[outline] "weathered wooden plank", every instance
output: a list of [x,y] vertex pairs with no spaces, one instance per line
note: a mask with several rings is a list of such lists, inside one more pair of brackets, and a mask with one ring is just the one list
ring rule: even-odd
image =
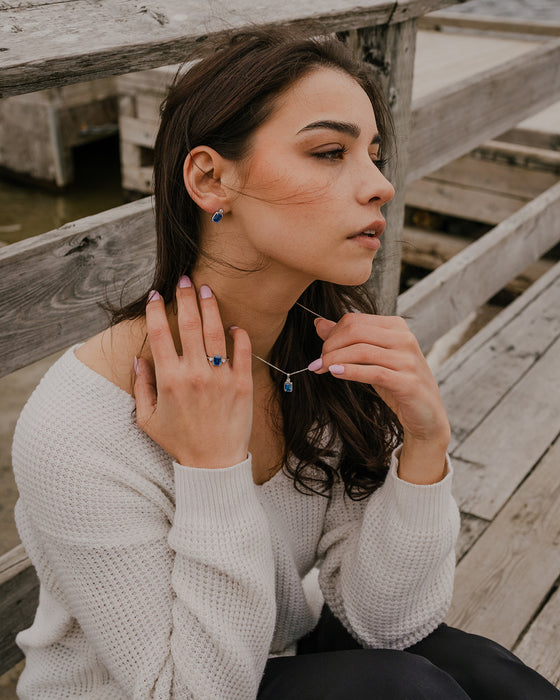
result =
[[[471,244],[472,240],[457,236],[435,231],[409,227],[404,227],[403,234],[402,259],[406,264],[431,270],[435,269],[450,259]],[[505,286],[506,290],[516,295],[521,294],[534,282],[554,266],[554,261],[543,259],[531,265]]]
[[405,21],[430,11],[454,4],[456,0],[370,0],[366,6],[356,4],[355,0],[315,0],[312,7],[295,2],[274,3],[249,0],[222,0],[209,3],[200,3],[193,0],[161,0],[155,5],[148,3],[133,9],[128,4],[117,1],[98,3],[95,9],[95,21],[92,22],[91,3],[86,0],[75,0],[59,4],[47,4],[13,9],[0,7],[0,96],[13,95],[80,81],[155,67],[200,57],[209,49],[208,37],[230,29],[236,29],[257,24],[307,26],[314,33],[350,30]]
[[[490,524],[490,522],[466,513],[461,513],[461,527],[455,550],[457,561],[461,560]],[[453,463],[456,469],[460,468],[460,464],[454,460]]]
[[420,29],[439,30],[450,28],[468,29],[472,30],[529,35],[560,37],[560,25],[556,22],[534,21],[536,20],[495,17],[482,15],[436,12],[420,19],[419,24]]
[[[459,184],[441,179],[440,174],[441,168],[435,178],[430,175],[411,183],[407,189],[406,195],[407,205],[465,219],[493,225],[500,223],[516,212],[529,202],[531,198],[488,190],[483,188]],[[558,179],[553,177],[553,181]]]
[[533,50],[543,45],[543,41],[538,39],[531,41],[522,40],[516,37],[502,38],[490,36],[483,32],[476,34],[471,33],[426,31],[418,30],[415,66],[415,76],[413,90],[413,100],[415,101],[444,88],[450,89],[462,81],[475,75],[482,75],[490,69],[497,69],[507,61],[527,55]]
[[33,620],[38,600],[39,584],[35,571],[26,556],[21,545],[0,558],[0,619],[2,623],[0,638],[0,675],[8,670],[24,656],[14,642],[15,635],[20,631],[30,626]]
[[154,259],[154,229],[151,197],[65,225],[60,229],[0,249],[0,316],[3,322],[0,331],[0,376],[32,362],[95,333],[107,324],[107,314],[97,305],[107,298],[117,302],[126,285],[124,296],[127,300],[142,292],[151,276]]
[[560,655],[559,651],[560,627],[560,589],[557,589],[524,635],[520,643],[515,646],[513,650],[525,663],[543,675],[554,685],[560,689]]
[[385,208],[384,212],[387,223],[382,247],[376,258],[368,285],[381,313],[391,314],[395,312],[399,287],[401,256],[401,242],[404,219],[408,143],[411,114],[411,101],[416,39],[416,19],[385,27],[370,28],[347,35],[347,43],[351,45],[356,55],[371,66],[384,92],[388,96],[394,120],[396,139],[399,150],[399,157],[390,157],[385,174],[395,187],[395,197]]
[[[554,267],[554,278],[539,295],[533,296],[531,302],[518,310],[518,315],[510,316],[508,307],[488,325],[495,330],[491,333],[484,328],[481,333],[486,342],[471,348],[471,354],[463,357],[463,361],[454,365],[454,371],[450,372],[445,365],[437,375],[443,399],[452,425],[452,436],[450,450],[454,451],[487,417],[507,393],[538,361],[543,351],[555,342],[560,335],[560,263]],[[476,470],[473,466],[473,474],[466,476],[463,491],[470,498],[477,498]],[[505,323],[500,322],[502,314],[510,319]],[[460,487],[462,482],[459,475],[456,487]],[[465,387],[469,387],[469,392],[465,393]],[[466,510],[465,502],[461,501]]]
[[475,74],[451,88],[447,87],[414,101],[411,123],[411,131],[414,135],[409,147],[409,159],[408,182],[412,182],[444,165],[451,160],[468,152],[483,141],[490,139],[512,127],[529,115],[538,112],[558,99],[560,92],[560,41],[554,41],[481,74]]
[[398,304],[399,313],[407,318],[423,349],[429,348],[435,340],[490,298],[508,282],[557,243],[560,238],[557,222],[560,217],[560,183],[558,183],[436,270],[401,295]]
[[558,440],[522,486],[458,565],[456,574],[454,597],[446,622],[467,631],[491,637],[510,649],[554,584],[560,570],[560,549],[558,545],[560,534],[560,440]]
[[521,296],[515,300],[497,315],[490,323],[485,326],[452,355],[436,372],[436,377],[441,386],[446,381],[461,367],[483,346],[492,338],[496,336],[501,330],[520,317],[528,307],[550,287],[558,283],[560,275],[560,268],[556,265],[539,279]]
[[[459,446],[452,450],[453,455],[476,466],[474,470],[480,480],[481,487],[477,489],[470,474],[463,489],[468,490],[468,499],[462,508],[472,514],[487,519],[492,519],[559,433],[560,425],[559,399],[560,395],[560,335],[550,348],[543,347],[543,354],[518,381],[478,426]],[[530,419],[520,413],[520,406],[531,406]]]

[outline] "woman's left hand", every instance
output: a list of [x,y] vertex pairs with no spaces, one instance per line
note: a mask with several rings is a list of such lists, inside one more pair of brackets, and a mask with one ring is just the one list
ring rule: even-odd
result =
[[[427,458],[444,455],[450,439],[450,426],[437,383],[421,351],[416,339],[402,318],[356,313],[347,313],[336,323],[323,319],[317,319],[315,323],[317,332],[324,342],[322,353],[322,367],[316,371],[317,375],[328,372],[337,378],[368,383],[374,388],[380,397],[394,412],[402,425],[404,433],[402,460],[405,451],[410,455],[423,455]],[[438,474],[442,476],[441,461]],[[434,480],[426,474],[428,482]]]

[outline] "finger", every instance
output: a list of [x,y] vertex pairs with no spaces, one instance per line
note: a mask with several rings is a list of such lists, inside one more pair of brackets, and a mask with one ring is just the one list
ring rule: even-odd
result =
[[208,285],[202,285],[199,291],[201,313],[204,345],[207,356],[219,355],[225,358],[227,350],[224,331],[217,301],[212,291]]
[[336,322],[321,318],[314,319],[314,323],[317,333],[322,340],[326,340],[329,336],[332,330],[336,326]]
[[349,381],[353,381],[370,384],[375,388],[385,389],[393,392],[403,376],[399,372],[385,367],[379,366],[333,363],[328,368],[332,376]]
[[146,324],[148,337],[154,361],[157,376],[158,371],[177,360],[177,354],[170,330],[163,299],[157,291],[154,290],[149,293],[148,302],[146,308]]
[[329,371],[329,366],[335,364],[345,365],[350,364],[371,366],[375,365],[398,371],[414,371],[416,364],[413,357],[412,360],[407,354],[397,350],[383,348],[366,343],[360,343],[338,349],[333,352],[323,353],[321,367],[316,370],[316,374],[323,374]]
[[139,427],[143,428],[157,407],[157,395],[155,374],[150,364],[141,358],[136,358],[135,369],[134,396],[136,403],[136,416]]
[[183,357],[190,362],[197,362],[203,359],[206,355],[202,334],[202,322],[199,310],[196,291],[190,279],[185,275],[180,278],[176,291],[177,305],[177,318],[179,334],[182,349]]
[[377,322],[377,317],[357,314],[351,319],[342,319],[331,331],[323,346],[323,354],[334,351],[346,346],[361,343],[365,343],[388,349],[397,349],[403,347],[411,349],[412,345],[417,343],[412,333],[407,329],[403,328],[385,327]]
[[233,337],[234,345],[232,366],[234,370],[243,380],[252,382],[251,374],[252,366],[251,343],[250,339],[246,331],[240,328],[234,327],[229,328],[229,334]]

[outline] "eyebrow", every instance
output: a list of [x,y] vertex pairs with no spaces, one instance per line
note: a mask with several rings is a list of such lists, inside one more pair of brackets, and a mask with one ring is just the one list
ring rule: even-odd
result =
[[[299,134],[303,132],[318,129],[328,129],[349,135],[353,138],[357,138],[361,135],[361,130],[359,126],[353,123],[328,120],[322,120],[311,123],[307,125],[297,132]],[[371,144],[379,144],[381,140],[379,133],[376,133],[372,139]]]

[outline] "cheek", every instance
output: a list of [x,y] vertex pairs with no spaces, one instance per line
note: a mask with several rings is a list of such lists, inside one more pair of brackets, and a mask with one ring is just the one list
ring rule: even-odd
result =
[[246,193],[257,198],[266,204],[283,206],[292,204],[297,205],[321,206],[326,202],[331,200],[336,180],[331,174],[317,173],[314,168],[307,167],[298,159],[291,161],[287,158],[283,159],[278,155],[272,157],[260,159],[252,164],[246,180],[246,186],[242,189]]

